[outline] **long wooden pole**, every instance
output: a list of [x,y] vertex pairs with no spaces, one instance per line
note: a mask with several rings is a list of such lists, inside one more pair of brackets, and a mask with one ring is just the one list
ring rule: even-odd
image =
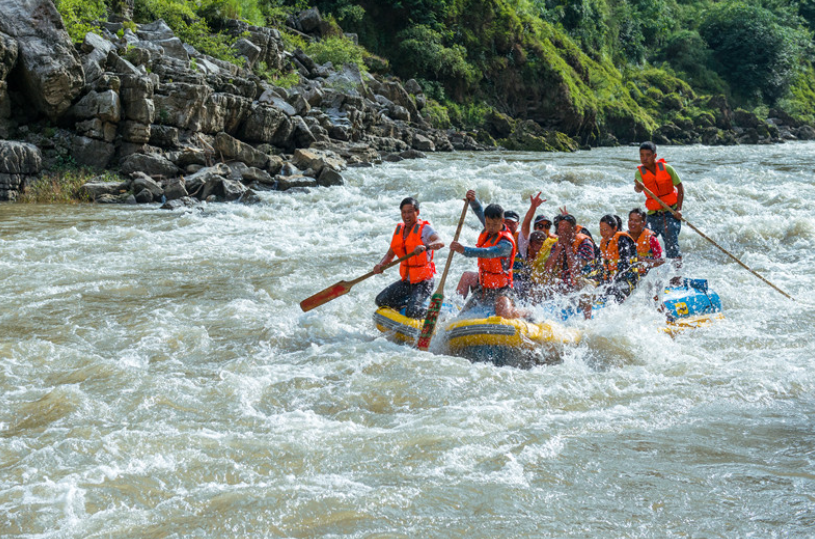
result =
[[[443,301],[443,292],[447,275],[449,270],[454,253],[455,252],[450,249],[440,282],[435,293],[433,294],[417,345],[419,349],[425,351],[429,348]],[[464,205],[453,241],[458,241],[470,202],[465,199]]]
[[673,216],[686,224],[693,230],[727,255],[733,260],[748,271],[781,294],[793,301],[797,300],[761,275],[749,267],[731,253],[722,247],[679,214],[672,208],[650,191],[641,181],[637,180],[637,182],[642,188],[645,193],[652,199],[658,202],[665,210],[670,211]]

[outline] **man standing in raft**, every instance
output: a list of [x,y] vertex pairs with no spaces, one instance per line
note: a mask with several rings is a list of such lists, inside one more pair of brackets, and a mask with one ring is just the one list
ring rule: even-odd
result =
[[426,313],[424,302],[432,294],[436,270],[433,261],[433,251],[443,248],[444,244],[427,221],[419,219],[419,203],[412,196],[402,200],[400,207],[402,222],[398,224],[393,235],[389,249],[381,261],[372,268],[375,273],[382,273],[383,267],[396,257],[400,258],[411,252],[416,255],[401,262],[400,269],[401,279],[386,288],[376,297],[375,302],[378,307],[389,307],[398,311],[405,307],[405,317],[423,319]]
[[504,222],[504,209],[496,204],[491,204],[484,209],[484,229],[481,233],[475,247],[467,247],[455,241],[450,244],[450,249],[469,258],[478,258],[478,275],[480,300],[487,305],[493,301],[496,315],[505,318],[518,318],[524,314],[514,308],[512,300],[514,296],[512,266],[517,250],[514,236]]
[[665,245],[666,257],[674,260],[676,267],[681,267],[681,254],[678,242],[678,238],[681,228],[681,213],[684,197],[684,187],[678,175],[672,166],[667,164],[664,159],[657,159],[656,145],[649,141],[641,144],[639,149],[641,165],[637,167],[635,175],[635,192],[644,192],[643,185],[663,202],[674,210],[678,218],[650,196],[646,194],[647,226],[657,236],[661,235]]

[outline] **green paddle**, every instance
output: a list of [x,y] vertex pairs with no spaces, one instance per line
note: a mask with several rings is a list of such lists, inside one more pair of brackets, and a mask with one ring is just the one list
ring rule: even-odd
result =
[[[430,345],[443,301],[443,291],[448,271],[450,267],[454,252],[450,250],[441,279],[436,291],[432,296],[426,317],[417,343],[420,350],[427,351]],[[459,236],[464,222],[469,204],[466,199],[464,205],[453,241],[458,241]]]

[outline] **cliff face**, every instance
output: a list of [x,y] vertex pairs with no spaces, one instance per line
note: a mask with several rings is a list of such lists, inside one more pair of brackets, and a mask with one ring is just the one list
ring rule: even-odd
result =
[[[285,51],[278,30],[232,21],[229,32],[239,38],[234,45],[236,54],[243,58],[243,67],[208,56],[181,41],[162,20],[143,25],[104,23],[98,33],[87,33],[82,44],[74,49],[50,0],[26,0],[25,10],[10,0],[1,0],[0,41],[2,136],[26,139],[26,151],[41,152],[46,168],[54,163],[67,162],[103,169],[113,168],[132,178],[124,185],[88,187],[86,195],[104,200],[149,202],[193,195],[201,200],[211,197],[228,200],[245,196],[249,189],[283,189],[295,186],[332,185],[342,182],[341,169],[370,162],[394,152],[412,158],[424,151],[449,151],[454,148],[446,133],[431,128],[420,113],[422,89],[415,83],[404,86],[396,81],[379,80],[350,64],[344,66],[320,65],[301,50]],[[254,75],[250,69],[259,62],[277,69],[296,69],[299,83],[290,88],[278,87]],[[4,182],[0,197],[10,200],[31,179],[20,178]],[[44,17],[29,17],[30,13],[45,13]]]

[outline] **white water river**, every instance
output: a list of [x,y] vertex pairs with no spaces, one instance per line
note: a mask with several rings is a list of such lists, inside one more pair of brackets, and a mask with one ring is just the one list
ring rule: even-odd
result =
[[[562,364],[519,370],[418,351],[389,342],[372,326],[373,296],[396,277],[395,269],[356,285],[349,294],[304,315],[297,303],[332,283],[367,273],[386,251],[404,196],[415,196],[445,242],[451,241],[467,188],[476,188],[480,199],[525,213],[529,195],[542,190],[550,217],[563,204],[597,235],[597,222],[605,212],[623,215],[644,201],[632,188],[637,148],[602,149],[572,154],[458,153],[346,172],[347,187],[264,194],[262,205],[210,204],[189,213],[160,211],[157,207],[0,204],[0,537],[359,537],[631,537],[811,537],[815,526],[815,184],[815,143],[771,146],[660,148],[660,154],[676,167],[686,185],[685,218],[799,301],[790,301],[744,270],[686,226],[681,233],[688,277],[708,278],[724,304],[726,320],[673,338],[657,331],[662,321],[643,298],[606,310],[585,326],[586,339],[563,352]],[[476,264],[457,256],[445,292],[451,297],[458,275]],[[472,246],[480,229],[470,213],[461,239]]]

